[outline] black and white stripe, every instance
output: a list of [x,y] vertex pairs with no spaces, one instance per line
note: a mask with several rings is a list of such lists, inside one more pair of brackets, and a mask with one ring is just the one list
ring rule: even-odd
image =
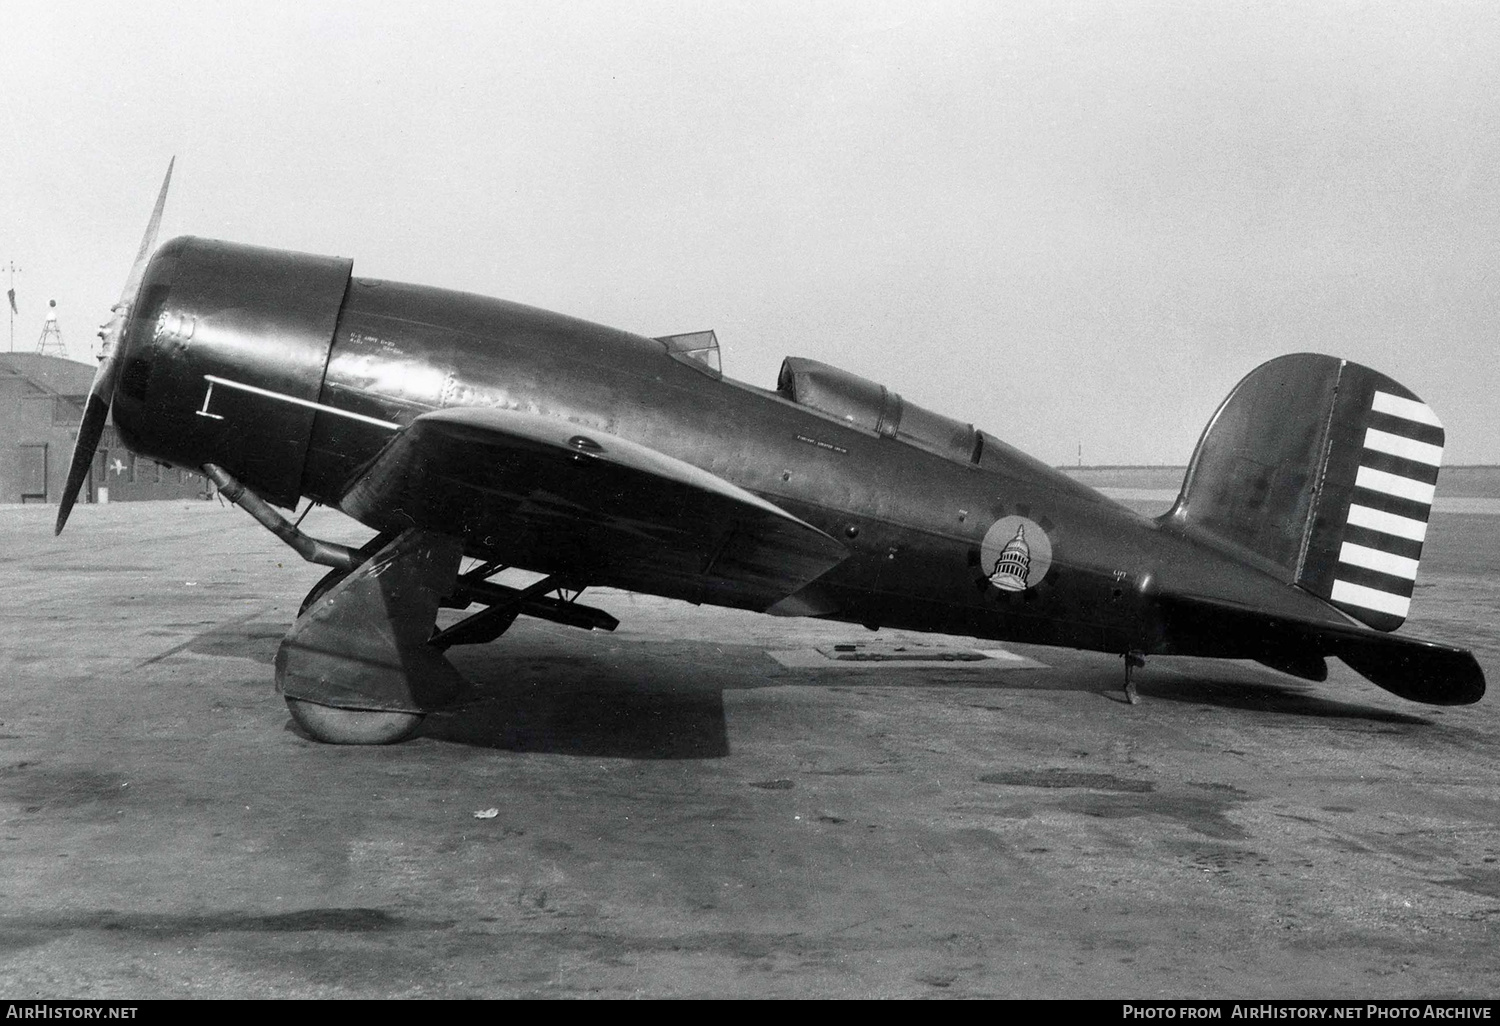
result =
[[1330,598],[1364,620],[1372,613],[1403,620],[1407,615],[1429,519],[1445,437],[1440,421],[1425,403],[1377,390],[1373,395],[1352,500],[1349,507]]

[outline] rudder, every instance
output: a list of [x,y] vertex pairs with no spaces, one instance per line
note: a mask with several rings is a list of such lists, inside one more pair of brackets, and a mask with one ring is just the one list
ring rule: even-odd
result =
[[1395,380],[1359,364],[1317,354],[1296,354],[1271,360],[1245,376],[1219,408],[1198,443],[1176,504],[1163,519],[1212,535],[1254,555],[1264,568],[1328,601],[1370,627],[1392,631],[1407,617],[1445,440],[1441,423],[1426,404]]

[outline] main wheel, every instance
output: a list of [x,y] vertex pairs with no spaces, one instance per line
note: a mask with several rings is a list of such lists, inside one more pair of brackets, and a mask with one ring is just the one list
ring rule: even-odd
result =
[[352,573],[352,569],[340,568],[335,568],[323,576],[310,590],[301,602],[298,613],[299,617],[336,585]]
[[293,718],[304,731],[316,740],[331,744],[365,745],[388,744],[406,740],[418,730],[424,718],[421,713],[344,709],[293,698],[285,698],[286,703]]

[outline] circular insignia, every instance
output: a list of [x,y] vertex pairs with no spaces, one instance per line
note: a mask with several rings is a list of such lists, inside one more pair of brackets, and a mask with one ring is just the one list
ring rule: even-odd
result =
[[1012,515],[997,520],[986,532],[980,550],[981,570],[986,574],[989,587],[1002,592],[1022,592],[1039,584],[1047,574],[1052,562],[1051,540],[1041,526],[1029,518]]

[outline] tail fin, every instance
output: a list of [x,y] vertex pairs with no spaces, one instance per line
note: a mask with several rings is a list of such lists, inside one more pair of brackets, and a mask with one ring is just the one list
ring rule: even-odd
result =
[[1166,518],[1215,537],[1259,557],[1260,564],[1378,630],[1395,630],[1407,615],[1434,494],[1444,440],[1442,425],[1429,407],[1399,383],[1364,366],[1317,354],[1295,354],[1266,362],[1242,380],[1216,412],[1198,443],[1177,502]]

